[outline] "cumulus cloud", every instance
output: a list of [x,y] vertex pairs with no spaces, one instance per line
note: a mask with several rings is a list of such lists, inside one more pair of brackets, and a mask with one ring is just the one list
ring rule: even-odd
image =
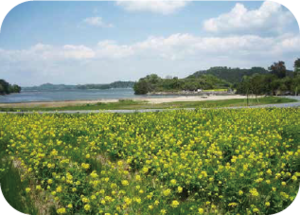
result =
[[[17,50],[12,50],[0,49],[0,62],[2,71],[6,79],[12,78],[12,74],[16,77],[24,77],[24,83],[31,83],[33,76],[41,77],[33,80],[41,82],[46,81],[73,83],[103,83],[118,80],[122,77],[124,79],[136,80],[145,75],[152,73],[157,73],[163,77],[167,75],[176,75],[183,77],[195,71],[213,66],[249,67],[256,66],[261,66],[268,67],[273,61],[280,60],[285,60],[291,69],[293,61],[300,54],[300,37],[297,35],[288,35],[269,37],[265,37],[250,35],[217,37],[201,37],[190,34],[174,34],[167,37],[157,37],[153,36],[141,41],[130,44],[120,44],[115,41],[107,40],[101,41],[93,47],[89,47],[82,45],[75,45],[53,46],[45,44],[38,44],[27,49]],[[32,74],[31,76],[23,74]]]
[[78,46],[70,45],[65,45],[61,51],[63,57],[67,59],[69,59],[67,58],[79,60],[82,59],[90,59],[95,57],[95,53],[92,49],[82,45]]
[[0,59],[4,58],[13,60],[32,59],[50,61],[55,61],[72,60],[77,61],[99,59],[119,59],[139,57],[152,58],[164,58],[168,60],[179,60],[186,59],[190,57],[201,56],[216,56],[225,55],[234,57],[238,57],[242,53],[251,55],[255,54],[273,56],[277,54],[281,54],[300,51],[300,47],[298,45],[300,41],[300,37],[295,35],[287,35],[275,37],[263,37],[252,35],[217,37],[200,37],[189,34],[174,34],[167,37],[156,37],[152,36],[143,41],[125,45],[112,40],[107,40],[101,41],[93,47],[89,47],[82,45],[65,45],[61,47],[56,47],[44,44],[38,44],[28,49],[20,50],[0,50]]
[[100,58],[110,58],[114,59],[126,57],[131,56],[134,54],[134,47],[130,45],[118,45],[116,41],[110,40],[105,40],[100,42],[99,42],[96,47],[97,57]]
[[206,31],[214,33],[229,33],[233,34],[238,33],[246,34],[249,33],[253,34],[270,33],[281,33],[294,19],[292,13],[286,10],[279,4],[274,2],[269,2],[267,1],[262,4],[260,8],[255,10],[248,10],[242,3],[237,3],[233,9],[229,13],[223,14],[215,18],[205,20],[203,26]]
[[83,23],[87,25],[98,27],[106,28],[110,28],[114,26],[113,25],[109,23],[106,23],[104,22],[102,17],[89,17],[85,19],[84,19],[82,23]]
[[123,8],[128,11],[144,11],[158,13],[166,15],[173,13],[178,10],[184,7],[188,4],[188,1],[177,0],[167,0],[163,1],[159,0],[153,0],[149,1],[149,0],[129,1],[124,0],[120,0],[116,2],[117,5]]

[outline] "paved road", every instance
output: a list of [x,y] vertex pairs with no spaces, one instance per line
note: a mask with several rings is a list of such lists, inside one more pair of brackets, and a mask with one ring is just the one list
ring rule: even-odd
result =
[[[179,108],[175,109],[151,109],[131,110],[73,110],[53,111],[30,111],[10,112],[1,112],[0,110],[0,114],[6,114],[4,113],[15,114],[28,114],[37,113],[42,114],[46,113],[51,114],[59,113],[72,114],[79,113],[79,114],[100,113],[135,113],[140,112],[138,113],[151,112],[160,112],[164,111],[183,110],[195,110],[195,108]],[[260,105],[245,107],[229,107],[217,108],[220,109],[231,109],[252,108],[266,108],[270,107],[281,108],[296,107],[300,107],[300,96],[294,97],[296,96],[287,96],[287,98],[297,99],[298,101],[299,102],[288,103],[276,104]],[[205,109],[211,109],[209,108],[202,108]]]

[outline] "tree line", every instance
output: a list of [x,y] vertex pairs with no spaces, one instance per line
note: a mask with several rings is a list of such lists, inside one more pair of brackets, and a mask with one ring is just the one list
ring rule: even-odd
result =
[[[234,68],[223,66],[224,67],[219,66],[217,67],[212,67],[207,70],[204,70],[198,71],[187,77],[195,78],[203,75],[204,74],[208,74],[213,75],[219,78],[229,82],[233,84],[237,84],[238,83],[242,80],[243,76],[251,76],[254,74],[267,74],[269,71],[266,69],[262,67],[253,67],[249,69],[238,68]],[[290,73],[290,71],[287,72]]]
[[188,91],[194,91],[200,89],[207,90],[205,89],[228,88],[232,85],[230,83],[215,76],[207,74],[203,74],[203,75],[195,78],[193,77],[189,77],[181,79],[177,77],[172,77],[162,78],[155,74],[152,74],[140,79],[139,81],[134,84],[134,88],[135,94],[145,94],[153,92],[165,92]]
[[237,93],[242,94],[266,95],[278,95],[287,94],[298,95],[300,91],[300,58],[294,62],[294,70],[291,74],[287,73],[288,70],[286,69],[285,62],[281,61],[273,63],[269,68],[269,72],[266,74],[254,74],[250,76],[244,76],[241,82],[236,85]]
[[300,91],[300,59],[297,59],[294,63],[294,71],[288,70],[287,69],[283,61],[275,62],[267,69],[260,67],[254,67],[250,69],[246,69],[222,67],[213,67],[207,70],[199,71],[185,78],[181,79],[174,77],[170,77],[162,78],[155,74],[147,75],[134,84],[134,88],[135,94],[145,94],[153,92],[170,92],[186,90],[187,91],[194,91],[198,89],[206,90],[207,89],[235,89],[238,94],[272,95],[287,94],[294,94],[298,95]]
[[0,95],[4,95],[12,93],[20,93],[21,91],[21,87],[17,85],[12,85],[6,81],[2,79],[0,79]]

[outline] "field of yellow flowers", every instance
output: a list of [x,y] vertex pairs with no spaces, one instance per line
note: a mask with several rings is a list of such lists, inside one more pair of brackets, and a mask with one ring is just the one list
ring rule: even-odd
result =
[[290,205],[296,196],[299,188],[300,166],[300,109],[295,108],[279,109],[241,109],[237,110],[223,109],[215,110],[173,111],[154,113],[112,114],[108,113],[92,114],[26,114],[15,115],[5,114],[0,115],[0,142],[2,150],[2,159],[9,159],[21,174],[21,180],[29,185],[22,191],[33,201],[37,201],[45,207],[49,204],[56,209],[51,214],[103,214],[107,215],[188,214],[271,214],[281,211]]

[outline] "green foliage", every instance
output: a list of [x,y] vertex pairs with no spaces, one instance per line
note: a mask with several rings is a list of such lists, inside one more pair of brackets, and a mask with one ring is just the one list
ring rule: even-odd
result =
[[1,160],[0,169],[0,179],[1,189],[6,200],[12,207],[21,212],[33,215],[37,214],[37,212],[31,201],[30,197],[24,192],[25,188],[29,185],[27,180],[22,183],[19,171],[13,166],[12,161],[10,161],[5,157],[3,157],[4,151],[0,155]]
[[12,85],[5,81],[6,80],[0,79],[0,95],[3,95],[13,93],[20,93],[21,89],[21,87],[17,85]]
[[146,94],[149,92],[173,92],[185,90],[186,91],[194,91],[198,89],[205,89],[203,90],[212,89],[228,88],[232,85],[228,82],[218,78],[215,76],[208,74],[203,74],[197,77],[189,77],[181,79],[176,77],[163,79],[155,74],[152,74],[140,79],[134,86],[135,94]]
[[139,95],[146,94],[149,92],[149,85],[147,81],[145,80],[140,80],[139,82],[135,83],[134,88],[135,94]]
[[254,67],[250,69],[231,68],[229,67],[212,67],[211,69],[195,72],[193,75],[189,76],[189,77],[193,78],[201,76],[204,74],[208,74],[213,75],[220,79],[222,79],[233,84],[239,83],[242,80],[243,76],[250,76],[254,74],[266,74],[269,72],[265,69],[260,67]]
[[300,75],[300,58],[298,58],[294,63],[294,69],[296,70],[294,70],[296,75]]
[[[254,74],[250,76],[244,76],[241,82],[237,86],[237,93],[242,94],[268,95],[287,94],[285,93],[292,94],[298,94],[300,89],[300,76],[295,72],[290,73],[286,70],[284,61],[280,61],[277,63],[275,63],[269,67],[270,71],[268,74]],[[298,60],[295,63],[295,69],[299,63]]]
[[284,62],[283,61],[279,61],[279,62],[272,63],[274,64],[270,66],[269,69],[270,70],[272,74],[276,75],[278,78],[282,78],[286,77],[287,70]]
[[[12,161],[8,159],[7,148],[6,144],[0,143],[0,196],[10,209],[19,214],[30,214],[35,215],[38,213],[32,203],[30,196],[24,192],[25,188],[28,184],[26,180],[22,183],[19,172],[18,170],[14,168]],[[2,137],[0,133],[0,141]]]

